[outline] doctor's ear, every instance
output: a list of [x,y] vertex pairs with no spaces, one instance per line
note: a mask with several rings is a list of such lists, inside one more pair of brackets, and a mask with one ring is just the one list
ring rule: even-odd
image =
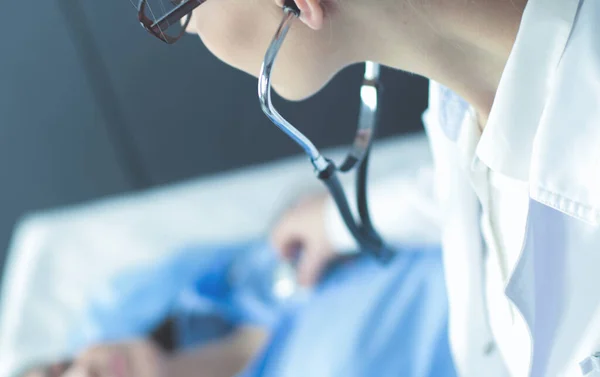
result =
[[[321,0],[288,0],[289,1],[293,1],[300,10],[301,13],[300,18],[306,25],[315,30],[321,29],[323,25],[324,12],[322,7]],[[276,3],[282,8],[286,0],[276,0]]]

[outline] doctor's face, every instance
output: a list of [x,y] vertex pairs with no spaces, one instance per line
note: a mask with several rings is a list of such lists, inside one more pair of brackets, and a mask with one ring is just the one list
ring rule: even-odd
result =
[[[348,50],[341,48],[341,42],[347,38],[341,25],[337,25],[337,10],[335,4],[328,1],[308,0],[297,0],[298,7],[304,10],[302,19],[294,21],[278,57],[273,70],[273,87],[282,96],[291,100],[299,100],[312,95],[318,91],[343,67],[354,62]],[[188,31],[198,35],[209,50],[222,61],[254,76],[258,76],[264,55],[283,16],[281,5],[284,0],[209,0],[194,11]]]

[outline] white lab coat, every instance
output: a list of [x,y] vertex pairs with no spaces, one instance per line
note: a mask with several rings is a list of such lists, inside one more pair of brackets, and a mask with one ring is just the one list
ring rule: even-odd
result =
[[[514,338],[514,344],[505,347],[519,347],[524,340],[530,344],[530,354],[524,368],[507,364],[507,369],[520,376],[579,376],[584,375],[579,363],[600,350],[600,272],[600,109],[600,3],[596,0],[529,0],[517,39],[501,81],[487,126],[476,148],[476,160],[493,172],[527,184],[529,201],[507,204],[502,209],[507,215],[524,213],[526,218],[521,229],[520,257],[506,268],[510,273],[506,294],[516,307],[515,326],[523,319],[526,324]],[[501,367],[495,367],[494,353],[486,355],[486,343],[493,339],[483,318],[487,318],[481,281],[481,253],[477,250],[479,242],[478,204],[463,166],[459,166],[458,148],[444,136],[432,121],[427,123],[438,174],[437,185],[444,213],[443,240],[451,315],[451,339],[458,367],[464,376],[504,375]],[[468,170],[478,169],[475,160]]]
[[[501,80],[489,120],[483,133],[473,146],[473,160],[465,164],[464,150],[441,129],[436,84],[432,83],[431,102],[425,120],[434,160],[436,193],[441,213],[441,236],[450,308],[450,339],[454,357],[460,377],[516,376],[549,377],[600,376],[600,339],[600,0],[529,0],[515,44]],[[521,240],[516,250],[504,250],[516,255],[506,267],[508,274],[501,297],[487,297],[486,281],[490,279],[484,266],[489,248],[481,235],[485,204],[473,178],[479,170],[482,177],[493,175],[524,187],[524,200],[507,200],[507,195],[495,207],[509,223],[514,220],[510,234],[501,227],[497,228],[499,237]],[[509,334],[498,342],[499,331],[491,320],[490,303],[506,297],[515,309]],[[519,361],[514,356],[514,349],[524,350]],[[375,202],[399,200],[387,198],[373,198]],[[394,217],[382,215],[383,220]]]

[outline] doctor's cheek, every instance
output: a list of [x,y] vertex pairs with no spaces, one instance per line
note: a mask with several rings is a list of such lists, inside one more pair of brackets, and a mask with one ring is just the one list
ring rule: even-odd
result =
[[[254,77],[258,77],[266,51],[275,34],[284,14],[282,10],[276,6],[274,1],[253,0],[257,5],[241,9],[227,2],[221,7],[207,3],[194,12],[187,31],[199,38],[201,43],[216,57],[223,62]],[[276,93],[287,100],[296,101],[303,100],[319,92],[344,66],[330,49],[330,33],[314,29],[301,19],[294,22],[273,69],[272,84]],[[322,18],[317,18],[317,22],[322,22]]]

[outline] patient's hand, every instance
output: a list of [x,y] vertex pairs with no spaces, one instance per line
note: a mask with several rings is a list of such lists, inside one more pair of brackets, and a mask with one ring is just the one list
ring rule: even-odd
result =
[[116,344],[94,346],[80,355],[69,369],[65,372],[64,377],[166,377],[166,357],[159,347],[149,340],[134,340],[132,341]]
[[337,255],[326,234],[324,215],[326,196],[320,195],[306,198],[288,210],[282,217],[274,228],[271,235],[272,243],[284,259],[291,260],[298,258],[298,282],[305,286],[311,286],[317,283],[327,264],[333,260]]

